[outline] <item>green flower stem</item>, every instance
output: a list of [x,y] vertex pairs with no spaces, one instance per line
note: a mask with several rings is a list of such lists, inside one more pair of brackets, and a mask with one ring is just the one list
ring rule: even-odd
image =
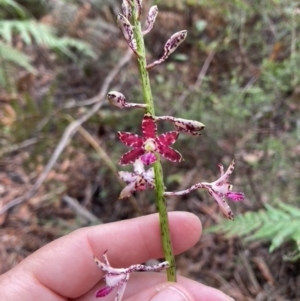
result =
[[[155,180],[156,202],[157,209],[158,209],[160,225],[162,243],[165,260],[167,260],[170,264],[170,268],[167,269],[167,277],[168,281],[176,282],[176,270],[175,259],[172,246],[169,225],[168,218],[168,214],[166,205],[166,201],[164,197],[164,186],[162,166],[161,165],[159,155],[157,160],[154,164]],[[134,33],[137,44],[137,52],[139,53],[138,62],[142,86],[144,101],[148,106],[147,111],[153,116],[155,116],[155,112],[149,77],[148,72],[146,68],[147,64],[146,59],[145,48],[143,36],[140,22],[134,18],[133,22],[134,28]]]

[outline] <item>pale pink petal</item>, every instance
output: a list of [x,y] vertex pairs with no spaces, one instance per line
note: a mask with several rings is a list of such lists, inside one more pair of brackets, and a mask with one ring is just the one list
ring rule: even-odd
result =
[[149,169],[144,173],[144,177],[148,184],[152,187],[156,186],[155,185],[155,181],[154,176],[155,178],[154,169],[153,167]]
[[154,120],[154,119],[151,114],[147,113],[146,113],[143,118],[142,125],[142,129],[143,135],[146,141],[149,138],[155,138],[157,134],[157,126]]
[[98,298],[104,297],[108,295],[113,289],[115,287],[109,287],[107,286],[103,288],[96,292],[96,293],[95,297]]
[[135,173],[140,175],[141,174],[145,172],[144,165],[140,158],[138,159],[133,163],[134,171]]
[[232,220],[234,219],[232,211],[225,199],[219,195],[211,189],[208,189],[208,190],[211,195],[215,200],[218,204],[222,212],[228,219]]
[[128,281],[130,276],[130,274],[128,273],[125,278],[123,282],[118,285],[118,289],[117,294],[115,300],[116,301],[121,301],[123,297],[126,287]]
[[143,164],[148,165],[150,165],[154,163],[157,159],[155,155],[156,154],[154,154],[150,152],[149,152],[147,153],[146,153],[140,157],[143,163]]
[[[213,182],[214,184],[218,185],[222,183],[228,183],[229,176],[231,175],[234,169],[235,163],[235,162],[233,159],[232,161],[225,173],[224,174],[222,169],[223,167],[224,166],[220,165],[218,166],[221,172],[221,176],[217,181]],[[221,169],[220,167],[221,166]]]
[[133,163],[145,153],[145,151],[141,148],[135,148],[137,149],[133,149],[126,153],[122,156],[119,162],[119,165],[128,165]]
[[181,154],[175,150],[171,148],[158,144],[158,152],[164,157],[169,160],[173,162],[181,162],[183,159]]
[[119,199],[123,199],[128,197],[136,190],[135,187],[135,182],[132,182],[128,184],[121,192],[119,196]]
[[137,175],[133,173],[124,171],[119,171],[118,174],[120,178],[121,179],[126,182],[128,183],[131,182],[135,181],[137,177]]
[[159,135],[155,140],[157,143],[163,146],[168,146],[174,144],[175,142],[178,138],[179,133],[176,131],[173,131],[169,132]]
[[136,148],[142,147],[143,143],[143,138],[135,134],[128,132],[118,132],[118,136],[119,138],[125,145],[130,146]]

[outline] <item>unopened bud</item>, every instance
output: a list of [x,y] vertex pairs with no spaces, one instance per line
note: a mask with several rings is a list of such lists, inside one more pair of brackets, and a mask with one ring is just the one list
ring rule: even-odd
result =
[[122,11],[124,16],[129,20],[132,16],[132,9],[127,0],[123,0],[122,5]]
[[178,132],[182,132],[191,134],[192,135],[201,135],[199,132],[203,130],[205,127],[205,125],[198,121],[185,119],[172,117],[173,116],[162,116],[158,117],[155,117],[156,120],[163,120],[168,121],[173,123],[176,128]]
[[147,27],[144,32],[143,30],[143,35],[145,35],[151,31],[155,22],[156,18],[158,14],[158,8],[155,4],[155,6],[152,6],[149,10],[147,18]]
[[107,98],[110,104],[120,108],[147,108],[147,106],[146,104],[130,103],[127,102],[125,97],[122,93],[115,91],[111,91],[107,94]]
[[129,46],[133,51],[136,55],[138,55],[137,50],[137,45],[136,41],[134,37],[134,34],[132,26],[128,20],[124,15],[120,14],[118,14],[117,19],[117,23],[121,30]]
[[174,52],[178,47],[186,38],[187,34],[187,30],[183,30],[174,34],[169,38],[164,47],[164,53],[162,57],[158,60],[152,63],[147,66],[147,69],[149,69],[163,62],[168,58],[170,54]]

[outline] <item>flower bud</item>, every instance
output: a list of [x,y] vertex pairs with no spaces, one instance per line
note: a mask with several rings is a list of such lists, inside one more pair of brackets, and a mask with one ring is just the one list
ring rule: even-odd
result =
[[203,130],[205,127],[205,125],[198,121],[185,119],[172,117],[173,116],[162,116],[158,117],[155,117],[156,120],[163,120],[168,121],[173,123],[176,128],[178,132],[182,132],[191,134],[192,135],[201,135],[199,132]]
[[107,94],[107,98],[110,104],[120,108],[147,108],[147,105],[145,104],[133,103],[129,103],[127,102],[125,97],[122,93],[115,91],[111,91]]
[[169,38],[164,47],[164,53],[162,57],[158,60],[152,63],[147,66],[147,69],[149,69],[163,62],[168,58],[170,54],[174,52],[177,48],[186,38],[187,34],[187,30],[183,30],[174,34]]
[[121,30],[129,46],[133,51],[136,55],[138,55],[137,50],[137,45],[136,41],[134,37],[134,33],[132,27],[132,26],[128,20],[124,15],[120,14],[118,14],[117,19],[117,23]]
[[122,12],[125,17],[129,20],[132,16],[132,9],[127,0],[123,0],[122,5]]
[[147,18],[147,23],[148,25],[144,32],[143,30],[143,35],[145,35],[151,31],[155,22],[156,18],[158,14],[158,8],[155,4],[155,6],[152,6],[149,10]]

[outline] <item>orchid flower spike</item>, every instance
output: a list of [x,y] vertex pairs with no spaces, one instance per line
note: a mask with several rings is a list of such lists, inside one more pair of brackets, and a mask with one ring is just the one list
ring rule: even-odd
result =
[[137,56],[140,56],[137,51],[137,45],[136,41],[134,37],[134,34],[132,26],[128,19],[123,15],[122,14],[118,14],[117,19],[117,23],[121,30],[129,46],[132,50]]
[[164,47],[164,52],[163,56],[159,59],[148,65],[147,64],[147,69],[153,68],[155,66],[163,62],[168,58],[170,54],[174,52],[178,47],[186,38],[187,34],[187,30],[183,30],[178,32],[177,32],[170,37],[166,43]]
[[144,104],[134,103],[129,103],[127,102],[125,97],[122,93],[115,91],[111,91],[107,94],[107,98],[110,104],[120,108],[142,108],[146,109],[148,105]]
[[137,159],[133,164],[134,168],[134,172],[128,172],[122,171],[118,172],[119,177],[128,184],[121,192],[119,198],[122,199],[129,197],[134,191],[140,191],[144,190],[148,188],[152,188],[152,190],[155,186],[154,173],[154,169],[153,167],[145,171],[144,166],[144,165],[141,160],[142,159]]
[[240,201],[244,200],[245,196],[242,192],[236,192],[232,191],[232,186],[229,181],[229,177],[234,169],[235,161],[234,163],[234,159],[229,166],[226,172],[224,174],[224,168],[220,163],[218,166],[221,173],[221,177],[217,180],[211,183],[201,182],[203,183],[198,183],[185,190],[176,192],[165,192],[164,195],[167,196],[178,195],[182,195],[187,194],[194,190],[202,188],[207,189],[210,195],[215,199],[224,215],[229,219],[232,220],[234,219],[232,211],[227,202],[226,199],[227,198],[233,201]]
[[137,135],[132,133],[126,132],[118,132],[119,138],[125,145],[133,147],[133,149],[126,153],[122,156],[119,162],[120,165],[125,165],[132,164],[136,160],[140,158],[145,165],[149,165],[153,163],[157,160],[155,153],[157,152],[167,159],[173,162],[180,162],[183,160],[181,154],[172,148],[171,149],[170,145],[174,144],[178,137],[179,133],[176,131],[171,131],[157,136],[157,126],[153,117],[150,113],[145,113],[142,123],[142,129],[143,137]]
[[205,125],[200,122],[193,120],[184,119],[180,118],[176,118],[171,116],[162,116],[158,117],[155,117],[155,120],[162,120],[172,122],[176,128],[176,129],[178,132],[187,133],[195,136],[199,136],[201,135],[200,131],[202,131],[205,127]]
[[156,265],[148,266],[143,265],[139,264],[133,265],[127,268],[113,268],[110,264],[107,257],[107,251],[105,251],[103,255],[104,262],[102,262],[94,256],[94,261],[98,266],[104,273],[104,278],[106,283],[105,287],[96,292],[96,298],[106,297],[114,288],[117,288],[117,293],[114,301],[121,301],[128,281],[130,277],[130,273],[137,271],[156,271],[158,272],[164,269],[169,267],[169,262],[165,261]]
[[145,35],[151,31],[154,25],[156,18],[158,14],[158,7],[155,5],[149,9],[149,10],[147,18],[147,28],[143,31],[143,35]]

